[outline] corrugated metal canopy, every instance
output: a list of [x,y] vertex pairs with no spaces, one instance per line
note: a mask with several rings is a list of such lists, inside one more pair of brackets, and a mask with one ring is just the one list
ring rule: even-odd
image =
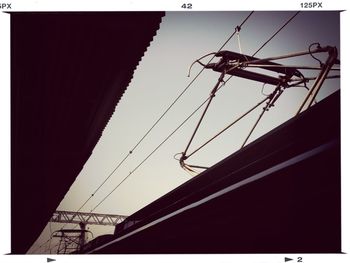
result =
[[12,254],[25,253],[38,236],[86,162],[99,139],[117,104],[132,78],[135,69],[159,27],[164,12],[109,12],[107,13],[11,13],[11,150]]

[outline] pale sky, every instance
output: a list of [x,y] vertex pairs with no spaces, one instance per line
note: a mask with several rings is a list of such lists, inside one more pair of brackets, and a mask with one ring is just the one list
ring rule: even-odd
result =
[[[198,64],[193,65],[190,79],[186,76],[193,61],[208,53],[217,51],[220,47],[250,12],[167,12],[157,33],[136,70],[133,78],[112,116],[92,154],[57,210],[76,211],[103,181],[193,78],[202,67]],[[130,215],[171,190],[192,178],[173,157],[177,153],[182,152],[186,146],[202,111],[201,109],[173,136],[100,205],[94,212],[111,214]],[[81,211],[88,212],[92,209],[122,180],[170,133],[199,105],[208,97],[220,74],[207,68],[201,75],[142,143],[85,206]],[[308,50],[310,44],[318,42],[323,46],[336,46],[340,54],[339,12],[302,12],[255,56],[261,58]],[[190,149],[194,149],[262,99],[262,83],[233,77],[216,95]],[[211,166],[239,149],[262,109],[260,106],[253,113],[226,132],[189,159],[188,163],[206,166]],[[239,35],[243,54],[251,55],[296,12],[255,12],[243,26]],[[296,87],[285,91],[272,109],[266,113],[251,137],[250,142],[294,116],[307,91],[303,88]],[[340,80],[326,80],[317,100],[320,100],[340,88]],[[278,61],[287,65],[298,65],[319,66],[318,62],[310,56]],[[114,227],[103,227],[89,226],[95,236],[107,233],[113,233]],[[223,49],[239,52],[238,40],[235,35]],[[33,247],[46,241],[51,233],[49,224]],[[51,232],[61,228],[63,224],[51,223]],[[316,76],[317,71],[303,71],[305,76]],[[45,245],[36,253],[49,253]],[[266,86],[264,92],[272,92],[272,87]],[[51,247],[57,242],[52,240]]]

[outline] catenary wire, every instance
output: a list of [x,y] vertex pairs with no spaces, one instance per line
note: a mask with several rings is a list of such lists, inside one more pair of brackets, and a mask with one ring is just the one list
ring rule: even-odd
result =
[[[181,124],[177,126],[177,128],[170,133],[153,151],[136,166],[121,182],[104,197],[91,211],[90,209],[90,213],[92,212],[104,202],[121,184],[131,175],[145,162],[172,136],[190,119],[193,115],[209,101],[211,97],[210,96],[205,100],[193,111],[188,116]],[[234,76],[232,75],[218,87],[217,91],[218,91]]]
[[[200,109],[209,98],[201,104],[189,117],[164,140],[138,165],[134,170],[117,185],[115,189],[114,189],[96,206],[95,207],[92,211],[96,209],[102,202],[108,198],[108,196],[114,192],[114,190],[118,188],[121,183],[122,183],[133,173],[152,155],[185,123],[196,111]],[[204,68],[203,68],[190,83],[185,89],[174,101],[161,116],[139,141],[135,146],[122,161],[117,167],[118,167],[122,164],[121,163],[125,161],[129,156],[138,146],[151,131],[158,123],[170,109],[185,92],[194,81],[204,70]],[[253,54],[255,55],[260,51],[278,32],[268,40],[268,41],[264,43],[262,47]],[[231,38],[233,34],[225,43],[220,49],[221,50]],[[108,180],[108,178],[103,182],[102,186],[101,184],[98,189],[101,188],[104,183]],[[242,24],[249,18],[252,13],[252,11],[249,15]],[[230,80],[232,77],[231,75],[226,82]],[[209,63],[211,62],[214,57],[208,62]],[[91,199],[93,195],[87,200],[87,201]],[[119,169],[117,168],[111,173],[113,174],[116,169]],[[82,207],[87,203],[86,201]],[[282,28],[286,26],[286,24],[282,27]],[[289,23],[291,19],[287,22]],[[293,19],[295,15],[294,14]]]
[[[293,20],[300,12],[301,11],[297,11],[294,15],[289,18],[267,41],[265,41],[262,45],[252,56],[253,58],[260,50],[261,52],[262,48],[266,46],[277,34]],[[261,114],[259,116],[253,127],[250,131],[247,137],[243,143],[241,148],[244,147],[249,138],[266,111],[267,111],[268,107],[266,105],[263,110]]]
[[163,144],[181,128],[197,111],[211,98],[209,97],[195,109],[181,124],[177,126],[177,128],[170,133],[157,147],[153,149],[153,151],[146,156],[127,176],[114,188],[89,212],[92,212],[104,202],[120,185],[130,176],[145,162],[160,148]]
[[[185,88],[175,99],[149,129],[130,151],[128,153],[122,160],[105,179],[99,186],[79,208],[77,211],[78,212],[92,199],[97,192],[109,179],[114,173],[126,160],[141,143],[154,128],[175,104],[180,98],[189,88],[205,69],[205,67],[203,67],[192,80]],[[251,16],[254,12],[255,11],[251,11],[238,27],[236,27],[234,31],[230,36],[222,45],[217,52],[213,53],[213,57],[209,60],[207,64],[208,64],[215,58],[215,54],[221,51],[224,47],[232,38],[236,33],[238,28],[240,29],[246,22]],[[61,228],[62,229],[69,223],[65,223]],[[90,211],[94,211],[97,207],[96,207]],[[105,201],[105,198],[101,199]],[[125,181],[126,178],[125,179],[121,182]],[[99,206],[101,202],[97,205]],[[205,101],[209,100],[209,98]],[[150,156],[146,158],[148,159]],[[117,188],[120,184],[118,184]],[[129,175],[127,177],[129,177],[130,173]]]
[[264,47],[275,37],[278,33],[294,19],[300,12],[301,11],[297,11],[291,18],[274,33],[260,48],[252,55],[253,57]]
[[[126,160],[148,135],[155,127],[164,117],[168,112],[177,102],[190,87],[200,75],[204,70],[204,66],[191,81],[180,93],[175,99],[160,116],[147,131],[135,145],[125,156],[112,171],[98,187],[89,197],[80,207],[77,211],[78,212],[82,209],[99,190],[109,179],[114,173]],[[232,38],[236,33],[236,28],[235,30],[229,37],[222,45],[219,49],[212,57],[207,64],[209,64],[215,57],[216,53],[221,51],[224,47]],[[248,15],[242,22],[239,27],[242,27],[253,13],[255,11],[251,11]]]
[[[277,34],[293,20],[300,12],[301,11],[298,11],[284,23],[268,40],[263,43],[260,47],[252,56],[253,57],[265,47]],[[211,138],[210,140],[206,142],[188,156],[186,156],[186,151],[188,150],[190,142],[189,144],[188,144],[185,151],[184,152],[186,159],[190,156],[192,155],[207,144],[213,140]],[[244,142],[242,147],[243,147],[260,120],[265,112],[265,109],[262,114],[259,117],[253,128],[250,132],[248,136]],[[232,74],[225,82],[227,83],[233,76]],[[218,135],[217,135],[213,137],[216,138]],[[194,138],[191,138],[190,143],[192,140]],[[238,32],[240,28],[238,26]],[[232,125],[228,126],[231,127]],[[225,128],[224,131],[226,130]],[[220,135],[221,133],[218,134]]]
[[[190,114],[180,125],[161,142],[144,160],[140,163],[114,188],[89,212],[92,212],[104,202],[118,187],[144,163],[148,159],[179,129],[201,108],[206,102],[210,100],[209,96],[205,101]],[[219,49],[216,53],[222,50],[222,49],[231,39],[235,34],[237,30],[237,27],[235,30],[228,39]],[[255,12],[253,11],[249,13],[249,14],[240,25],[239,28],[241,28],[249,18],[249,17]],[[180,94],[170,106],[171,107],[187,89],[189,87],[187,86],[184,91]],[[205,68],[203,67],[200,72],[196,75],[195,79],[203,72]],[[209,60],[208,64],[214,59],[215,55]],[[219,86],[218,89],[222,87],[225,83],[225,82]],[[169,110],[171,109],[169,108],[165,111],[164,115]],[[153,126],[151,128],[146,134],[149,133]],[[161,120],[159,118],[156,123]],[[194,79],[193,81],[189,84],[193,83]],[[161,117],[162,118],[163,114]]]
[[[186,118],[184,122],[183,122],[154,149],[135,169],[130,172],[128,176],[127,176],[104,198],[90,211],[92,212],[102,203],[132,174],[152,155],[180,128],[185,124],[185,122],[197,112],[210,98],[207,98],[197,109]],[[173,106],[199,76],[204,70],[204,66],[200,71],[195,77],[178,96],[170,105],[151,127],[128,154],[123,160],[125,160],[138,146],[151,131],[159,122],[165,115]],[[301,11],[298,11],[277,31],[251,56],[254,56],[268,43],[288,24],[292,21],[291,20]],[[231,39],[235,34],[238,30],[235,30],[225,43],[221,46],[218,52],[222,50],[222,49]],[[244,24],[254,12],[253,10],[245,19],[241,24],[239,28],[244,25]],[[211,62],[215,56],[214,54],[207,64]],[[225,82],[228,82],[232,77],[231,75]]]
[[[101,188],[110,178],[121,165],[125,162],[141,143],[155,127],[164,117],[168,112],[177,102],[190,87],[201,74],[204,71],[205,67],[203,67],[191,81],[184,89],[167,108],[154,123],[141,138],[135,145],[109,174],[104,180],[97,188],[85,201],[79,208],[77,211],[78,212],[88,203]],[[237,28],[241,28],[246,22],[254,12],[255,11],[251,11],[248,15],[229,37],[222,45],[218,50],[217,52],[213,53],[213,57],[209,60],[207,64],[208,64],[215,58],[215,54],[221,51],[224,47],[232,38],[236,33],[237,32]],[[61,229],[62,229],[69,223],[65,223],[62,227]]]

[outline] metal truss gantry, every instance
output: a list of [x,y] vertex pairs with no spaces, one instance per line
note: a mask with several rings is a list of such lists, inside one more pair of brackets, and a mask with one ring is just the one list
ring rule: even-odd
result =
[[67,223],[78,224],[82,223],[86,225],[88,224],[93,225],[97,225],[114,226],[122,222],[128,216],[118,215],[104,214],[92,213],[82,212],[60,211],[55,211],[52,217],[51,216],[50,222]]

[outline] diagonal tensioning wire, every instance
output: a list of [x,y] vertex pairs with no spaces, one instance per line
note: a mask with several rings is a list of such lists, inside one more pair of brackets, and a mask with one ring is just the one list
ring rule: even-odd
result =
[[234,121],[228,125],[226,127],[216,134],[195,150],[186,156],[188,158],[190,157],[200,150],[212,141],[223,133],[246,116],[262,104],[269,98],[267,97],[265,98],[247,111],[242,115],[239,117]]
[[[175,99],[161,115],[147,131],[143,136],[136,144],[127,154],[118,164],[112,171],[99,186],[90,196],[80,207],[77,211],[78,212],[85,206],[88,201],[92,198],[114,173],[126,160],[141,143],[155,127],[163,118],[168,112],[176,103],[180,98],[189,88],[200,75],[204,70],[204,66],[199,72],[185,88]],[[236,33],[236,28],[235,30],[219,49],[217,52],[221,51],[225,45],[229,42]],[[249,18],[253,13],[255,11],[253,11],[249,13],[249,14],[244,20],[241,24],[240,27],[244,25],[244,24]],[[214,54],[207,64],[209,64],[215,57],[215,55]]]
[[[192,80],[185,88],[175,99],[162,114],[147,131],[143,136],[135,145],[125,156],[105,179],[97,188],[86,200],[79,208],[77,211],[78,212],[89,202],[100,189],[109,179],[115,172],[128,158],[141,143],[155,127],[168,112],[176,103],[180,98],[190,87],[205,69],[204,65],[202,68]],[[207,64],[208,64],[215,58],[215,54],[223,49],[223,48],[232,38],[236,33],[238,28],[242,27],[249,18],[254,12],[252,10],[239,26],[234,31],[230,36],[219,49],[212,57],[208,62]],[[61,229],[62,229],[69,223],[65,223],[62,227]]]
[[145,162],[172,136],[192,117],[209,99],[209,96],[205,101],[194,110],[182,123],[165,138],[151,153],[147,155],[148,156],[141,161],[124,179],[111,191],[90,211],[90,213],[92,212],[106,200],[122,183],[130,176]]
[[[131,172],[109,193],[89,212],[93,211],[115,191],[130,175],[134,172],[150,157],[180,128],[186,123],[188,119],[192,117],[210,98],[208,98],[193,112],[168,136],[142,161],[135,169]],[[160,117],[146,133],[144,137],[137,143],[133,150],[132,150],[128,153],[131,154],[132,152],[141,142],[149,133],[164,116],[177,101],[187,90],[192,83],[197,79],[200,74],[204,71],[205,67],[203,67],[195,77],[186,87],[174,101]],[[212,57],[207,64],[208,64],[215,58],[215,54],[222,50],[225,45],[229,42],[236,33],[237,32],[237,28],[241,28],[246,22],[254,12],[255,11],[251,11],[248,15],[242,22],[234,31],[231,35],[219,49]]]
[[[301,12],[299,11],[297,11],[294,15],[281,26],[266,42],[252,55],[253,57],[267,44],[285,27],[286,26]],[[263,115],[266,111],[266,108],[264,108],[262,113],[259,116],[257,120],[254,125],[250,131],[243,144],[241,147],[242,148],[244,147],[249,138],[260,121]]]
[[[265,101],[267,99],[264,99],[264,100],[260,102],[251,109],[229,125],[203,144],[198,148],[185,157],[188,158],[197,152],[205,146],[224,132],[229,128],[231,127],[245,116],[255,109]],[[257,51],[253,53],[252,57],[253,57],[259,52],[285,27],[301,12],[299,11],[298,11],[284,23],[268,40],[263,43]],[[247,141],[254,130],[258,123],[261,119],[263,114],[264,114],[265,110],[263,112],[255,123],[253,127],[250,131],[242,146],[243,148]],[[232,75],[224,82],[226,83],[234,76]],[[184,153],[188,150],[189,146],[188,144]],[[222,87],[220,86],[219,90]],[[192,141],[191,139],[190,142]]]
[[[77,211],[78,212],[89,202],[100,189],[109,179],[114,173],[126,160],[141,143],[153,129],[161,120],[174,105],[180,98],[189,88],[205,69],[205,67],[203,67],[187,86],[185,88],[175,99],[149,129],[143,136],[136,144],[128,153],[118,164],[112,171],[98,187],[87,199],[79,208]],[[235,30],[219,49],[212,57],[207,64],[208,64],[215,58],[215,54],[223,49],[223,48],[232,38],[236,33],[238,28],[241,28],[254,12],[255,11],[251,11],[248,15],[243,21]],[[65,223],[61,228],[62,229],[69,223]],[[146,158],[148,159],[150,156]],[[96,209],[94,207],[94,209],[92,211]]]

